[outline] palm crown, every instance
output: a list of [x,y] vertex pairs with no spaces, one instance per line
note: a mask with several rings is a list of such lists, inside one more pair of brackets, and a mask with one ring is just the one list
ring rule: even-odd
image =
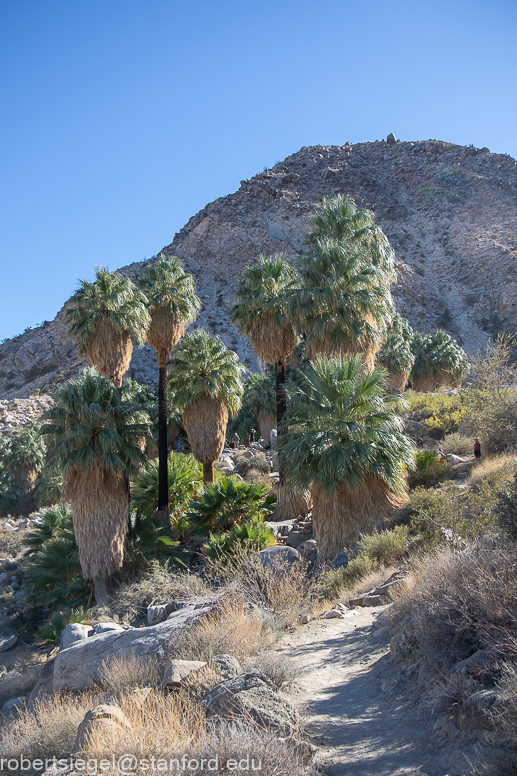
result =
[[292,384],[288,386],[289,400],[289,425],[294,429],[280,441],[280,453],[289,479],[302,488],[314,486],[330,496],[344,485],[353,488],[372,475],[397,494],[404,491],[407,470],[413,465],[413,448],[402,432],[402,421],[392,413],[390,405],[397,397],[383,397],[384,384],[382,370],[364,374],[359,356],[346,361],[340,358],[330,359],[319,357],[315,364],[301,367],[305,384],[304,389]]
[[124,399],[120,388],[115,387],[110,380],[89,369],[80,379],[64,384],[55,395],[55,405],[42,417],[46,422],[41,431],[49,437],[49,452],[52,463],[66,474],[74,470],[89,470],[96,466],[110,470],[117,474],[130,472],[144,457],[138,444],[145,435],[147,431],[141,406]]
[[415,359],[411,375],[413,379],[423,376],[431,376],[435,373],[442,371],[450,374],[459,380],[463,379],[469,370],[469,363],[465,351],[456,343],[452,337],[442,330],[438,330],[433,334],[425,335],[419,332],[415,332],[411,346]]
[[292,351],[296,343],[292,326],[286,315],[287,309],[287,301],[286,294],[298,284],[298,276],[296,271],[282,256],[260,257],[256,265],[244,269],[241,276],[241,282],[235,293],[236,302],[232,310],[232,320],[237,323],[242,333],[250,339],[258,356],[272,364],[287,357]]
[[70,333],[79,338],[79,352],[83,354],[87,353],[87,347],[96,333],[98,326],[103,319],[108,319],[111,326],[122,332],[126,331],[137,338],[139,344],[143,344],[149,320],[145,296],[128,277],[116,272],[111,273],[105,268],[99,267],[95,269],[95,282],[80,280],[80,287],[70,299],[67,314],[71,319]]
[[219,337],[211,335],[200,329],[182,339],[171,360],[171,371],[168,378],[170,388],[177,406],[184,410],[191,407],[206,396],[222,398],[230,413],[234,414],[239,409],[243,390],[241,375],[244,367],[239,364],[237,354],[229,349]]
[[386,333],[385,338],[380,351],[377,356],[377,363],[386,368],[391,375],[400,372],[409,374],[413,365],[415,357],[411,349],[411,344],[414,336],[414,332],[408,321],[397,313],[395,313],[391,324]]
[[150,345],[157,351],[164,350],[168,353],[176,344],[188,324],[194,320],[201,303],[195,292],[195,284],[192,275],[185,272],[180,260],[175,257],[166,258],[161,255],[156,261],[147,263],[144,269],[139,285],[148,300],[150,310],[151,324],[147,333],[147,339]]

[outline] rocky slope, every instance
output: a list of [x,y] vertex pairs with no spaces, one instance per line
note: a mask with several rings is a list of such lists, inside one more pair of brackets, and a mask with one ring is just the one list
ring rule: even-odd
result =
[[[252,350],[231,325],[228,316],[238,272],[260,254],[282,252],[293,258],[302,250],[308,215],[323,197],[351,193],[360,205],[371,208],[396,251],[398,280],[393,292],[397,308],[417,330],[427,331],[442,327],[451,333],[470,354],[485,344],[488,334],[517,328],[517,165],[510,156],[438,141],[400,142],[390,136],[387,141],[304,148],[269,170],[241,183],[239,191],[210,203],[183,227],[163,253],[179,256],[194,275],[204,307],[195,324],[218,333],[251,369],[257,366]],[[59,381],[78,374],[84,362],[76,356],[74,343],[68,337],[64,310],[60,311],[55,320],[3,343],[0,347],[0,399],[11,399],[48,391]],[[135,351],[130,373],[137,380],[153,382],[158,378],[154,352],[147,346]],[[122,270],[136,277],[141,265],[136,263]]]

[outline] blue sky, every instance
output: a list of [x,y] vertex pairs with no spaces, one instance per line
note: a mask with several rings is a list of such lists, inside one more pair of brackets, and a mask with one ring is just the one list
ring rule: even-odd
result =
[[240,181],[307,145],[373,141],[393,132],[404,141],[435,138],[517,156],[516,58],[517,4],[512,0],[479,1],[360,0],[354,4],[341,0],[231,0],[178,2],[169,0],[0,0],[0,262],[0,340],[53,317],[76,287],[78,277],[92,278],[96,263],[114,269],[157,253],[198,210],[214,199],[238,189]]

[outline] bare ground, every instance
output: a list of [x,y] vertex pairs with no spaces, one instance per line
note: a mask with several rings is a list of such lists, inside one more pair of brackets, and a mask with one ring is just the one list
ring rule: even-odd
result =
[[448,721],[431,715],[414,691],[414,679],[404,675],[399,664],[390,656],[387,632],[380,638],[375,638],[376,629],[372,627],[384,606],[373,609],[354,609],[343,619],[315,620],[285,636],[279,644],[279,650],[287,653],[302,674],[293,693],[295,703],[304,710],[307,723],[307,732],[319,750],[316,761],[320,769],[329,776],[469,776],[473,773],[471,762],[477,760],[478,745],[473,741],[469,741]]

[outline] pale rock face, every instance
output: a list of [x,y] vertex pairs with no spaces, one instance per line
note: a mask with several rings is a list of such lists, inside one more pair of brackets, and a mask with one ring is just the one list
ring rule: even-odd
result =
[[[251,346],[229,322],[237,278],[243,267],[253,262],[261,254],[284,253],[290,261],[303,250],[309,215],[324,197],[351,194],[359,205],[372,209],[395,250],[398,279],[391,290],[397,309],[418,330],[426,332],[444,328],[471,354],[484,347],[489,331],[517,329],[517,206],[517,170],[515,160],[506,155],[434,140],[405,142],[390,136],[388,141],[304,148],[273,167],[242,183],[237,192],[213,201],[191,219],[162,252],[179,256],[194,275],[203,307],[193,327],[203,327],[218,334],[251,370],[259,368]],[[46,394],[58,383],[78,375],[87,362],[76,355],[76,348],[69,336],[64,307],[53,320],[0,345],[0,400],[31,397],[36,390]],[[156,353],[147,345],[134,351],[129,375],[143,382],[157,382]],[[137,262],[121,270],[136,279],[143,264]]]

